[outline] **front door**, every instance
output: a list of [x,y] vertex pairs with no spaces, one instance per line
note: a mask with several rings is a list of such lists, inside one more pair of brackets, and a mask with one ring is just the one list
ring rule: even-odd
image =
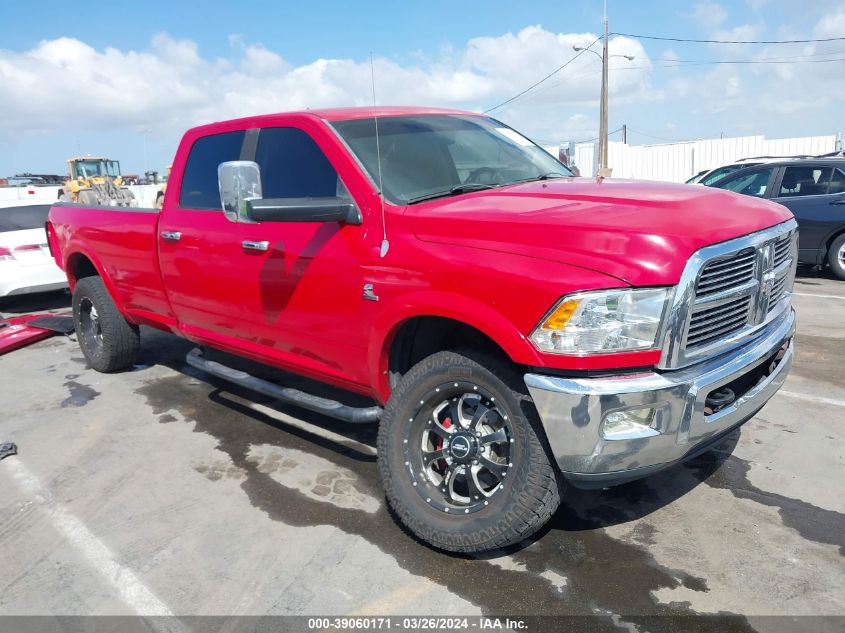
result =
[[246,132],[239,130],[199,138],[192,147],[186,162],[178,200],[168,200],[161,216],[158,239],[160,267],[171,305],[181,328],[187,333],[202,336],[249,337],[250,333],[242,327],[241,305],[244,301],[244,288],[237,264],[243,255],[237,233],[238,225],[223,213],[219,192],[217,170],[219,163],[239,159]]

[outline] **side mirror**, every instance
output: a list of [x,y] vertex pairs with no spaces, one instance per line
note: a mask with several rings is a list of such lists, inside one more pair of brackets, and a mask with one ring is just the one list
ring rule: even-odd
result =
[[259,222],[263,221],[280,222],[338,222],[346,224],[362,224],[362,219],[358,207],[347,197],[332,197],[296,198],[252,199],[246,202],[247,210],[246,214],[249,220]]
[[225,215],[232,221],[249,221],[248,210],[248,203],[252,200],[261,199],[262,191],[260,169],[257,163],[250,161],[229,161],[221,163],[218,167],[218,183],[222,207]]

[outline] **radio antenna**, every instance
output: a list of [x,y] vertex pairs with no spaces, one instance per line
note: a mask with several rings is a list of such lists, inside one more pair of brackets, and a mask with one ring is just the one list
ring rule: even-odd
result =
[[380,145],[378,125],[378,119],[376,107],[376,97],[373,55],[371,51],[370,57],[371,67],[371,79],[373,102],[373,114],[377,155],[377,164],[379,184],[379,193],[381,208],[381,220],[383,232],[383,238],[380,249],[380,257],[384,258],[389,249],[389,242],[387,238],[383,185],[382,170],[380,154]]

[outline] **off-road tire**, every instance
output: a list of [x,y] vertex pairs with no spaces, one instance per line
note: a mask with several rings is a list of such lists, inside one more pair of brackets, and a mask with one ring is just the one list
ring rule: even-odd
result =
[[[504,547],[523,541],[545,525],[559,506],[563,479],[559,481],[548,450],[538,416],[520,375],[509,362],[468,350],[438,352],[420,361],[401,378],[388,401],[380,425],[378,440],[378,464],[388,502],[400,521],[421,540],[438,549],[459,553],[481,552]],[[420,491],[428,482],[420,480],[415,487],[416,474],[409,473],[407,440],[412,431],[415,412],[422,410],[420,400],[445,385],[450,386],[459,383],[477,387],[491,396],[508,415],[512,439],[510,457],[512,464],[502,486],[482,509],[465,514],[458,509],[449,513],[432,505]]]
[[845,281],[845,261],[843,261],[843,253],[845,253],[845,233],[833,240],[828,252],[828,263],[833,274],[839,279]]
[[[72,306],[77,338],[82,352],[90,367],[100,372],[109,373],[120,371],[131,367],[137,359],[140,347],[140,334],[138,326],[128,323],[118,310],[100,277],[86,277],[77,282],[73,291]],[[90,318],[91,306],[95,309],[100,335],[96,341],[85,332]]]

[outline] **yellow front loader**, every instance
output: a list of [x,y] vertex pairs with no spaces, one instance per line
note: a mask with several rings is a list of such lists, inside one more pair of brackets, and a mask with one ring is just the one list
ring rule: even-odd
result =
[[122,206],[137,206],[137,201],[129,188],[125,186],[121,175],[119,162],[105,158],[88,156],[68,158],[68,178],[63,189],[59,189],[59,200],[65,202],[71,202],[89,205]]

